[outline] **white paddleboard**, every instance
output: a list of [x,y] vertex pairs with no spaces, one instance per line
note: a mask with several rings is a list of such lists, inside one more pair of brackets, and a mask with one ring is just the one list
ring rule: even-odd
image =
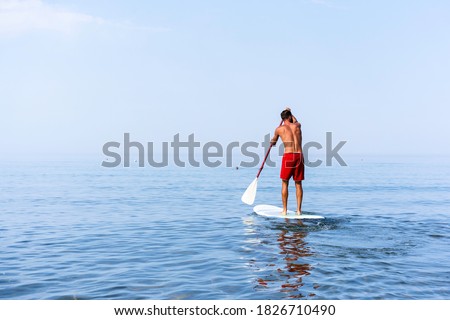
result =
[[256,205],[253,210],[256,214],[267,217],[279,218],[288,219],[324,219],[324,217],[319,215],[315,215],[303,213],[301,215],[297,215],[294,211],[289,210],[287,211],[287,215],[283,215],[281,214],[282,210],[282,208],[276,206],[270,205]]

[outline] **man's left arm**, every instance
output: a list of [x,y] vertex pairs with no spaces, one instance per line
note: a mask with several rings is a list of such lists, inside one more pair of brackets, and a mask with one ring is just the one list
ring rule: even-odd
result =
[[292,113],[292,119],[294,124],[298,123],[298,121],[294,115]]
[[291,109],[288,107],[285,109],[291,112],[292,119],[292,123],[298,123],[298,121],[294,115],[292,113]]

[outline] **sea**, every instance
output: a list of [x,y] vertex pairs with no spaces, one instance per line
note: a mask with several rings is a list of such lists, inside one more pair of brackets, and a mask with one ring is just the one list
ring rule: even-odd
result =
[[[166,300],[187,299],[215,300],[230,299],[307,299],[450,299],[450,158],[442,156],[358,156],[345,159],[347,167],[335,162],[330,166],[307,167],[304,188],[303,211],[324,216],[324,220],[296,221],[261,217],[254,213],[252,207],[241,202],[240,197],[256,175],[258,168],[230,167],[139,167],[135,162],[129,167],[104,168],[100,159],[32,160],[2,160],[0,170],[0,299],[125,299],[129,300],[148,299]],[[281,205],[279,167],[265,167],[259,179],[255,204]],[[290,184],[289,209],[295,209],[295,186]]]

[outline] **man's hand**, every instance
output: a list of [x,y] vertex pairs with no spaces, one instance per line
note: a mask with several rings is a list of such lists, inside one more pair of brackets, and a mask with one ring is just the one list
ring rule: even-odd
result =
[[291,113],[292,119],[292,123],[298,123],[298,122],[295,116],[293,115],[290,108],[288,107],[287,106],[285,110],[290,111]]

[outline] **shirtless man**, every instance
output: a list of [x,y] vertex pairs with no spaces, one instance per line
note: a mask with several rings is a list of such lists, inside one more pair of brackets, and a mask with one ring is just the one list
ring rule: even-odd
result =
[[304,180],[304,160],[302,150],[302,138],[301,125],[292,114],[290,108],[286,108],[281,114],[283,124],[276,129],[274,136],[271,140],[272,145],[275,145],[280,136],[284,144],[284,152],[280,176],[282,180],[282,197],[283,209],[282,214],[287,215],[288,186],[291,176],[295,182],[296,188],[297,207],[296,214],[300,216],[303,196],[302,180]]

